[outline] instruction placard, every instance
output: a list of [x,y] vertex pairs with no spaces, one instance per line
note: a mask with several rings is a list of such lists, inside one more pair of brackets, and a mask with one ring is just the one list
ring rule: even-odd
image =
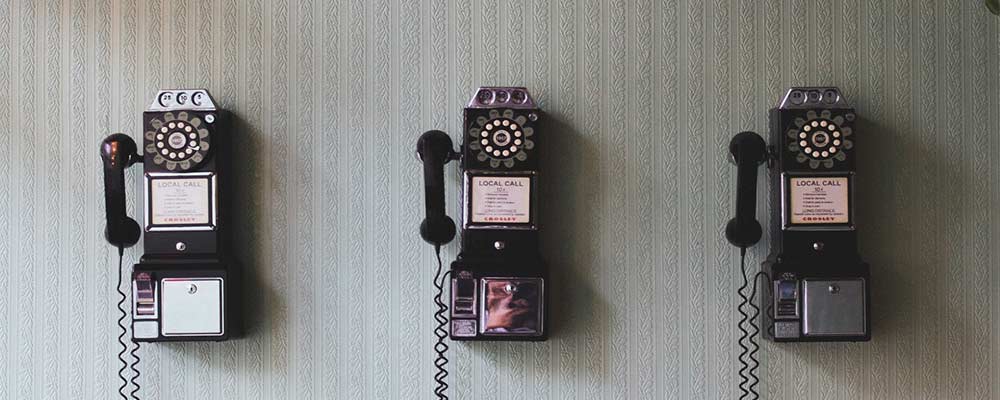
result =
[[789,179],[790,191],[790,224],[846,224],[850,222],[849,177],[794,177]]
[[470,182],[471,188],[471,223],[517,224],[519,223],[531,223],[531,177],[477,176],[473,176]]
[[211,220],[210,207],[212,200],[210,196],[211,180],[207,177],[199,177],[197,178],[176,178],[172,179],[158,178],[149,180],[150,190],[150,221],[152,225],[209,225]]

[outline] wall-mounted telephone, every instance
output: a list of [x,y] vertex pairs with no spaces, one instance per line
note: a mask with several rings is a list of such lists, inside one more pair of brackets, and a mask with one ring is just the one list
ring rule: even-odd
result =
[[[441,131],[428,131],[418,139],[417,152],[424,165],[426,219],[420,225],[420,235],[438,251],[438,273],[435,278],[438,327],[435,331],[439,339],[435,349],[439,353],[436,395],[445,400],[444,390],[446,337],[456,340],[545,340],[547,335],[546,322],[546,288],[547,268],[539,252],[538,189],[539,157],[538,138],[541,113],[527,90],[520,87],[481,87],[465,107],[461,150],[454,153],[451,138]],[[443,164],[460,158],[462,173],[461,249],[449,272],[441,274],[440,247],[453,239],[456,232],[454,221],[445,214]],[[446,282],[450,282],[450,300],[446,303],[441,299]]]
[[[743,352],[740,356],[743,398],[757,398],[755,377],[757,345],[754,338],[761,328],[768,339],[779,342],[836,341],[866,341],[871,339],[870,314],[870,267],[858,254],[855,222],[856,112],[839,90],[833,87],[796,87],[788,90],[770,114],[771,147],[756,133],[743,132],[733,137],[729,148],[734,162],[738,165],[736,215],[726,226],[726,238],[740,249],[744,283],[739,292],[743,302],[740,307]],[[762,229],[755,216],[757,171],[760,164],[769,165],[772,202],[771,252],[761,271],[750,280],[746,276],[745,251],[762,237]],[[764,278],[768,290],[763,290],[760,306],[753,304],[758,278]]]
[[[206,90],[161,90],[143,115],[143,144],[140,150],[130,137],[121,133],[108,136],[100,145],[104,168],[107,240],[119,249],[119,256],[143,236],[144,253],[131,274],[131,319],[132,341],[137,342],[225,340],[239,333],[239,272],[230,256],[225,224],[228,174],[226,116]],[[125,213],[125,168],[141,161],[143,165],[144,218],[142,227]]]

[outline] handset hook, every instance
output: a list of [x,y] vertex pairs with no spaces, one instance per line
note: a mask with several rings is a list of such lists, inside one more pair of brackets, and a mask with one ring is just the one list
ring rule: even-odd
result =
[[762,228],[756,217],[757,170],[760,165],[767,160],[767,152],[766,145],[762,137],[753,132],[746,131],[735,135],[730,142],[729,150],[738,169],[737,182],[736,216],[729,221],[726,227],[726,238],[734,245],[744,249],[757,243],[762,235]]
[[124,169],[142,160],[142,156],[137,153],[137,146],[133,139],[127,135],[121,133],[117,133],[109,136],[102,141],[100,148],[104,174],[106,217],[105,239],[111,244],[119,248],[130,247],[138,242],[141,230],[137,222],[126,215],[125,204],[125,184]]

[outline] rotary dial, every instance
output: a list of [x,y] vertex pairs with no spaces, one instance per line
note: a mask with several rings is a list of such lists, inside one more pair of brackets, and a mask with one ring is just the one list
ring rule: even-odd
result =
[[515,115],[514,111],[509,109],[502,112],[495,110],[491,110],[488,117],[480,117],[476,119],[469,131],[470,139],[469,147],[473,150],[478,150],[477,159],[482,162],[489,160],[491,167],[496,168],[502,164],[508,168],[514,167],[515,161],[523,161],[527,159],[527,152],[534,148],[534,142],[531,138],[534,133],[533,129],[529,124],[533,122],[532,115]]
[[853,133],[849,123],[854,120],[854,114],[838,115],[834,116],[829,110],[824,110],[817,114],[814,110],[807,112],[806,118],[796,118],[794,125],[788,130],[787,135],[789,139],[788,150],[796,154],[796,160],[800,163],[807,163],[813,170],[822,166],[826,168],[832,168],[835,161],[844,161],[848,158],[844,150],[850,150],[853,146],[853,142],[849,138]]
[[162,166],[171,171],[187,171],[197,166],[206,158],[210,145],[210,135],[200,118],[192,116],[187,112],[182,111],[176,114],[172,112],[167,112],[162,115],[163,119],[155,118],[150,121],[151,131],[145,132],[146,142],[145,153],[152,155],[154,163]]

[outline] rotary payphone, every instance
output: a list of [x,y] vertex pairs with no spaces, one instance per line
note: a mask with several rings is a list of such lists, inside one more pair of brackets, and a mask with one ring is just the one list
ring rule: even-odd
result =
[[[220,341],[239,335],[239,272],[230,254],[226,225],[227,209],[227,184],[232,172],[228,168],[226,113],[218,108],[207,90],[161,90],[143,115],[143,143],[140,149],[128,135],[119,133],[108,136],[101,144],[100,152],[103,159],[107,224],[105,234],[108,241],[119,249],[119,256],[143,236],[144,253],[131,273],[131,332],[137,351],[139,342],[184,341]],[[125,169],[140,161],[143,165],[143,226],[125,214]],[[119,356],[125,365],[125,310],[122,308],[122,352]],[[126,293],[120,292],[122,303],[126,302]],[[134,363],[131,367],[137,376]]]
[[[754,132],[741,132],[732,139],[729,150],[738,167],[736,216],[726,226],[726,239],[741,249],[741,265],[745,284],[738,290],[742,300],[739,328],[744,335],[739,342],[744,350],[740,357],[743,398],[757,398],[755,373],[757,344],[754,337],[762,327],[766,338],[778,342],[867,341],[871,338],[870,315],[870,267],[858,254],[855,214],[856,112],[836,87],[796,87],[788,90],[777,107],[770,111],[770,147]],[[751,282],[747,277],[745,258],[746,249],[761,239],[762,229],[755,216],[757,168],[766,163],[769,168],[772,205],[771,253]],[[767,284],[759,306],[753,303],[760,278]]]
[[[445,399],[445,338],[456,340],[517,340],[538,341],[546,339],[546,290],[547,267],[539,253],[538,196],[539,151],[538,138],[541,113],[527,90],[521,87],[481,87],[465,107],[461,150],[455,153],[450,136],[440,131],[426,131],[417,142],[417,152],[424,165],[426,219],[420,225],[421,237],[436,247],[438,270],[434,283],[438,291],[435,301],[438,308],[435,318],[439,325],[435,331],[438,339],[435,349],[439,356],[436,363],[437,398]],[[445,214],[443,165],[452,160],[460,160],[462,172],[461,249],[449,272],[443,273],[439,248],[453,239],[456,232],[454,221]],[[450,299],[442,301],[444,287],[450,283]]]

